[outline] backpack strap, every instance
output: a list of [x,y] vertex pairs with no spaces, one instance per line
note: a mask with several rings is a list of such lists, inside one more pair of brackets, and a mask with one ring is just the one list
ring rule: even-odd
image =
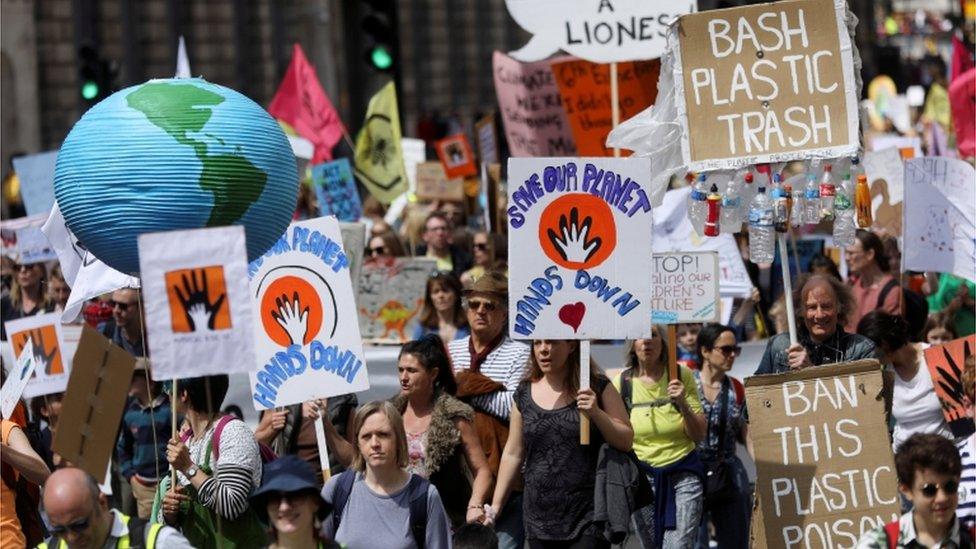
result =
[[900,533],[900,525],[899,520],[896,520],[885,524],[884,529],[887,540],[887,545],[889,549],[897,549],[898,540]]
[[900,285],[897,279],[893,279],[888,281],[882,289],[879,295],[876,305],[876,309],[881,309],[889,293],[894,289]]
[[229,414],[223,416],[218,420],[213,434],[211,440],[213,462],[217,462],[219,459],[219,444],[221,435],[224,428],[227,424],[236,419],[235,416]]
[[412,475],[408,485],[410,517],[409,521],[411,532],[418,549],[424,549],[426,540],[426,534],[428,519],[428,505],[427,498],[430,484],[428,480],[416,475]]
[[630,413],[633,407],[633,389],[632,382],[633,368],[627,368],[621,373],[620,380],[620,391],[622,399],[629,416]]
[[357,472],[353,470],[346,470],[338,475],[338,477],[332,503],[332,516],[333,520],[332,525],[333,526],[332,537],[334,538],[338,531],[341,520],[342,514],[352,490]]

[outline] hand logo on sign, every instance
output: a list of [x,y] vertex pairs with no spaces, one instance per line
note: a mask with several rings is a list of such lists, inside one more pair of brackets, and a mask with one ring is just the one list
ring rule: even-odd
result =
[[272,311],[271,315],[286,333],[292,345],[296,344],[301,345],[304,343],[307,331],[308,321],[310,308],[307,306],[301,310],[300,298],[298,292],[293,293],[293,302],[290,303],[286,294],[274,299],[277,306],[277,311]]
[[597,237],[587,240],[592,224],[592,217],[586,216],[580,224],[578,208],[574,207],[570,211],[569,222],[565,214],[561,215],[559,219],[559,226],[561,235],[557,235],[551,228],[547,230],[548,237],[556,250],[564,260],[577,263],[585,263],[599,250],[602,244],[601,238]]
[[[937,365],[936,369],[943,378],[937,381],[939,386],[946,393],[946,398],[941,401],[942,408],[946,411],[950,411],[958,407],[966,407],[968,398],[962,380],[962,371],[948,350],[948,348],[943,350],[947,363],[947,369]],[[964,350],[964,359],[969,357],[973,353],[967,341]]]
[[47,350],[42,330],[39,329],[31,331],[30,337],[32,344],[32,354],[37,364],[38,369],[42,369],[48,375],[52,374],[51,368],[54,363],[54,356],[57,352],[57,346],[53,344],[49,351]]
[[42,371],[47,375],[53,375],[63,373],[63,369],[58,354],[57,338],[54,326],[45,326],[33,329],[15,334],[12,339],[15,354],[19,356],[20,352],[29,344],[31,348],[30,353],[36,363],[36,371]]
[[[219,326],[217,322],[227,295],[223,284],[222,269],[217,266],[166,273],[167,282],[177,282],[170,287],[183,310],[187,330],[174,324],[174,332],[195,332],[210,331],[229,327],[229,318],[226,326]],[[219,280],[215,280],[218,285],[216,298],[211,296],[208,271],[220,270]],[[178,275],[179,279],[174,280]]]

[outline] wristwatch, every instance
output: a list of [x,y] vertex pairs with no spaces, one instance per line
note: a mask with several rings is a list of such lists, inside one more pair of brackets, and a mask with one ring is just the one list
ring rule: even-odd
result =
[[198,472],[198,469],[196,465],[191,465],[184,473],[184,474],[188,480],[193,478]]

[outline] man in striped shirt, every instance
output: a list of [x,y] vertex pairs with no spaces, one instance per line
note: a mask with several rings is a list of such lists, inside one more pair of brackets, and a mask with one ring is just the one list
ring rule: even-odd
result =
[[[448,347],[455,372],[459,375],[459,396],[464,392],[474,396],[464,399],[476,409],[475,424],[493,472],[497,474],[498,460],[505,443],[504,436],[493,436],[489,423],[502,424],[501,430],[506,434],[515,390],[528,371],[529,345],[510,339],[507,335],[507,279],[504,274],[489,270],[464,291],[466,313],[471,332],[471,336],[451,342]],[[496,521],[496,528],[500,548],[521,548],[525,542],[521,510],[521,492],[512,495]],[[471,391],[466,388],[481,386],[482,390]],[[480,414],[486,414],[492,418],[487,420]]]

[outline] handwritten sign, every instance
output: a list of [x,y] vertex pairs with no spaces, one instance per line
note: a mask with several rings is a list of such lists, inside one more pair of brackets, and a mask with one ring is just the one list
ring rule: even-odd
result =
[[321,216],[333,215],[341,221],[355,222],[359,220],[362,215],[362,206],[349,160],[345,158],[312,166],[312,182],[314,186]]
[[350,272],[350,262],[343,250],[339,224],[335,218],[323,217],[291,224],[275,246],[249,265],[251,305],[257,320],[254,324],[255,369],[249,374],[254,408],[260,410],[300,403],[309,400],[362,391],[369,387]]
[[851,37],[845,23],[846,4],[845,0],[792,0],[681,16],[679,24],[679,55],[675,65],[676,104],[683,130],[682,151],[685,162],[694,170],[733,168],[749,164],[802,159],[814,156],[835,157],[855,155],[859,146],[857,91],[855,84]]
[[423,162],[416,165],[416,175],[417,181],[416,194],[418,199],[436,201],[464,201],[464,193],[463,180],[459,178],[448,178],[441,162]]
[[360,329],[364,340],[380,343],[402,343],[411,339],[415,327],[419,321],[418,315],[423,303],[427,280],[436,269],[436,261],[430,259],[412,258],[395,258],[381,261],[372,260],[364,263],[360,280],[358,297]]
[[42,228],[48,216],[47,214],[39,214],[0,222],[0,234],[3,244],[3,254],[16,258],[20,264],[29,264],[57,260],[57,253],[42,232]]
[[5,327],[12,349],[13,355],[19,357],[29,345],[35,363],[34,372],[22,394],[25,399],[64,391],[71,371],[71,358],[74,354],[69,354],[64,341],[63,328],[60,322],[60,314],[50,313],[26,317],[6,322]]
[[590,62],[603,63],[653,59],[658,57],[665,51],[667,27],[681,15],[696,11],[696,1],[666,0],[604,0],[595,2],[588,0],[505,0],[511,17],[524,29],[534,35],[530,42],[511,55],[517,59],[528,62],[544,59],[561,49]]
[[[593,63],[585,60],[572,60],[552,64],[552,70],[558,84],[563,105],[572,128],[578,156],[613,156],[613,150],[604,146],[607,136],[613,127],[609,65]],[[620,120],[626,120],[653,104],[657,95],[657,82],[660,70],[660,61],[627,62],[618,64],[618,103],[620,110]]]
[[509,250],[519,250],[520,260],[510,264],[509,305],[510,336],[516,339],[550,338],[555,339],[605,339],[638,338],[650,333],[651,262],[651,207],[648,188],[649,166],[647,159],[591,158],[554,158],[516,159],[509,159],[508,210]]
[[[152,377],[159,381],[168,379],[251,371],[254,363],[252,346],[253,336],[251,308],[248,286],[248,269],[243,226],[234,226],[143,234],[138,237],[141,280],[144,300],[147,336],[153,361]],[[297,243],[306,247],[315,245],[320,252],[323,244],[306,242]]]
[[756,452],[757,476],[756,487],[762,506],[764,536],[769,548],[829,548],[854,547],[863,533],[897,519],[900,514],[896,476],[881,394],[883,385],[881,367],[875,359],[855,362],[821,366],[790,373],[754,377],[746,379],[746,399],[750,414],[750,431]]
[[963,161],[941,157],[925,157],[905,161],[904,182],[905,186],[904,231],[904,268],[908,270],[950,273],[976,282],[976,203],[972,198],[976,192],[976,171],[973,166]]
[[29,338],[20,353],[14,366],[10,371],[5,382],[0,390],[0,413],[4,419],[8,419],[19,401],[34,372],[37,362],[34,358],[33,345]]
[[439,158],[444,168],[445,173],[448,178],[455,178],[475,175],[477,172],[471,147],[465,135],[460,134],[447,137],[436,142],[435,147]]
[[965,388],[961,379],[966,360],[976,352],[976,334],[954,340],[943,345],[930,347],[924,351],[925,360],[932,378],[935,391],[941,402],[945,419],[954,436],[961,438],[969,437],[976,429],[972,418],[967,415],[967,408]]
[[522,64],[497,50],[493,56],[493,70],[495,91],[511,155],[515,157],[550,156],[571,156],[577,153],[571,130],[561,103],[560,93],[550,67],[557,59]]
[[665,324],[716,322],[719,317],[719,256],[717,252],[677,252],[653,255],[653,291],[651,302],[653,323]]

